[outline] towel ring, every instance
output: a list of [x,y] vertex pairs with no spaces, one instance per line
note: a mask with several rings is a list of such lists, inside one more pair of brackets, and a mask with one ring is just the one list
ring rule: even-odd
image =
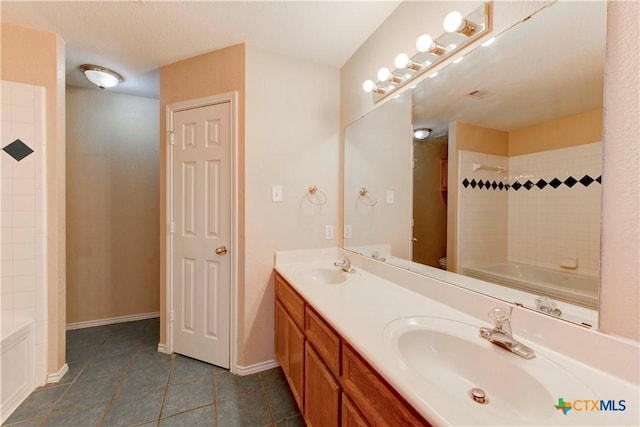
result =
[[[319,206],[325,205],[327,201],[327,197],[326,195],[323,191],[318,189],[316,185],[308,187],[308,193],[307,191],[306,198],[313,204]],[[318,196],[315,198],[319,200],[314,201],[312,196]]]
[[362,203],[367,206],[375,206],[377,203],[377,198],[372,194],[364,187],[362,187],[359,191],[359,196],[358,198],[361,202]]

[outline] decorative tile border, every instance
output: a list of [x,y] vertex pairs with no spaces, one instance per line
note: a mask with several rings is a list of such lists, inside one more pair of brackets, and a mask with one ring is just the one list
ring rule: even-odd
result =
[[541,190],[548,186],[554,189],[556,189],[563,185],[572,188],[578,183],[586,187],[595,182],[601,184],[602,179],[601,175],[594,179],[590,175],[585,175],[578,180],[571,176],[570,176],[563,181],[557,178],[554,178],[548,182],[543,179],[540,179],[535,182],[528,180],[522,184],[517,180],[512,184],[505,183],[501,181],[477,180],[473,179],[470,181],[465,177],[461,184],[465,188],[493,190],[502,191],[502,190],[507,191],[510,189],[517,191],[522,188],[529,190],[536,188]]
[[31,154],[35,151],[19,139],[16,139],[11,143],[2,148],[3,150],[17,161],[19,161]]

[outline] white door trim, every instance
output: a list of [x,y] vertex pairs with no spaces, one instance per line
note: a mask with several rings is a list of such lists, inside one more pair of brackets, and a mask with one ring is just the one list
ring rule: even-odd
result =
[[173,269],[172,265],[173,245],[171,230],[173,198],[173,190],[172,186],[173,178],[172,166],[173,162],[172,138],[173,126],[173,116],[176,112],[213,105],[225,103],[230,103],[231,125],[231,246],[229,253],[231,257],[230,324],[230,373],[237,373],[237,305],[238,239],[238,172],[237,91],[217,95],[169,104],[166,107],[166,133],[167,137],[165,170],[166,174],[166,235],[166,307],[165,320],[166,342],[166,352],[171,354],[173,350],[172,322],[171,315],[174,309],[173,294]]

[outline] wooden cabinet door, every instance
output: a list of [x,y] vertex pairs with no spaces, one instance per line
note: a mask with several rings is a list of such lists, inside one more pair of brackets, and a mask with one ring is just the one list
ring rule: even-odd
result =
[[307,342],[305,345],[305,389],[304,418],[308,427],[338,427],[340,419],[340,398],[341,392],[338,384],[329,370],[322,361],[311,345]]
[[301,411],[303,409],[304,375],[304,346],[305,338],[303,333],[286,311],[280,302],[276,300],[275,313],[275,347],[276,357],[290,386],[293,396]]
[[341,421],[341,427],[369,427],[369,425],[350,399],[343,392],[342,398]]

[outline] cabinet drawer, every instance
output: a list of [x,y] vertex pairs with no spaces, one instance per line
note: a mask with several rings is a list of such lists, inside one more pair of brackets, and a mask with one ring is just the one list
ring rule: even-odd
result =
[[280,301],[296,324],[300,329],[304,330],[304,301],[291,287],[282,277],[276,274],[275,278],[276,292],[276,297]]
[[320,316],[313,311],[308,305],[305,310],[305,335],[307,339],[314,347],[334,376],[339,377],[340,348],[340,337],[322,320]]
[[345,393],[342,397],[341,414],[341,427],[369,427],[363,416],[361,415],[359,411],[351,401]]
[[431,426],[409,405],[381,378],[348,345],[344,345],[342,351],[342,373],[341,382],[345,392],[367,420],[369,424],[377,426]]

